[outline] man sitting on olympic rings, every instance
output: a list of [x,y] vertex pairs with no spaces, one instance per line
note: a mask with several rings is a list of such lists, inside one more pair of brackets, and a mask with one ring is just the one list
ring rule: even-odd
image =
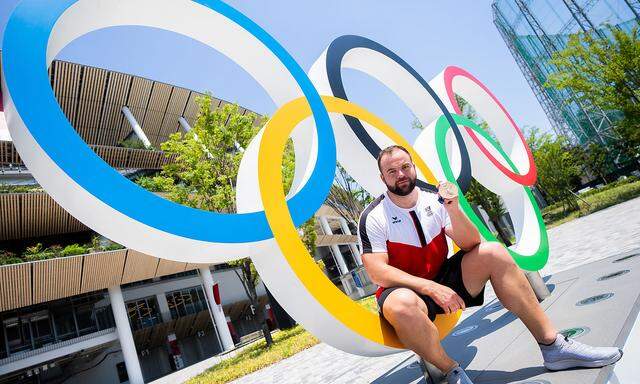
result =
[[[449,383],[472,383],[457,361],[452,360],[441,346],[437,328],[433,324],[436,314],[453,313],[460,309],[483,304],[485,283],[490,280],[498,298],[505,307],[520,318],[540,345],[545,367],[551,370],[560,370],[575,367],[601,367],[619,361],[623,351],[614,347],[591,347],[561,336],[540,306],[526,278],[502,244],[490,242],[481,243],[479,232],[461,210],[458,203],[457,188],[451,183],[440,183],[438,195],[416,188],[416,170],[409,152],[401,146],[391,146],[381,151],[377,159],[382,180],[389,189],[365,208],[360,218],[359,233],[364,265],[372,281],[380,286],[376,295],[381,314],[394,328],[400,340],[410,349],[445,373]],[[448,247],[445,235],[449,237],[462,249],[447,260]]]

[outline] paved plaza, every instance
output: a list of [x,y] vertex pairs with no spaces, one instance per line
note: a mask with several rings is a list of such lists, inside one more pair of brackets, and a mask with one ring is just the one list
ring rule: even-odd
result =
[[[398,380],[407,376],[407,370],[416,370],[412,383],[421,382],[418,365],[412,362],[416,359],[413,353],[405,352],[389,356],[373,358],[351,355],[335,349],[325,344],[320,344],[285,360],[233,382],[237,384],[293,383],[364,383],[387,384],[403,382]],[[640,197],[547,230],[550,243],[550,261],[541,272],[543,276],[551,275],[628,251],[640,247]],[[485,303],[495,298],[491,289],[487,289]],[[476,310],[467,310],[463,316],[463,320],[473,315]]]

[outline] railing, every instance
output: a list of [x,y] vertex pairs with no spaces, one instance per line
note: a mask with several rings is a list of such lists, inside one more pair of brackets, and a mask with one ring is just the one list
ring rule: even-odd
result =
[[355,235],[334,234],[330,235],[318,235],[316,241],[316,246],[344,245],[358,242],[358,237]]
[[17,361],[51,351],[95,338],[115,332],[116,329],[113,327],[82,336],[57,343],[51,344],[40,348],[22,352],[19,352],[8,357],[0,360],[0,366],[2,366]]
[[[171,156],[167,157],[163,151],[140,149],[110,146],[100,145],[88,145],[92,150],[106,162],[114,168],[147,169],[160,169],[166,164],[174,161],[175,156]],[[11,141],[0,141],[0,166],[5,165],[21,166],[24,165],[16,149]]]
[[197,264],[160,259],[129,249],[98,252],[81,255],[69,256],[0,266],[0,312],[95,291],[113,286],[187,271],[197,268]]
[[35,192],[31,193],[16,193],[0,194],[0,241],[44,236],[49,235],[86,231],[89,229],[72,216],[61,207],[47,194],[43,192]]
[[17,165],[23,165],[22,161],[17,151],[13,145],[12,141],[0,141],[0,165],[6,165],[10,164]]
[[91,149],[106,162],[113,167],[118,168],[149,169],[160,169],[166,164],[173,161],[174,156],[168,158],[163,151],[118,147],[99,145],[90,145]]
[[358,299],[372,294],[377,288],[370,279],[363,266],[359,266],[348,273],[341,276],[340,279],[342,282],[343,288],[346,294],[354,299]]

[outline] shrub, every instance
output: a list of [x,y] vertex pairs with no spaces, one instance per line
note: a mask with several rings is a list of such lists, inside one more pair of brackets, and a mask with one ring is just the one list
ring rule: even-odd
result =
[[25,261],[18,257],[13,256],[15,257],[0,257],[0,265],[7,265],[21,263]]
[[2,184],[4,185],[0,185],[0,193],[19,193],[40,192],[44,192],[43,188],[36,184],[34,185],[8,185]]
[[119,146],[126,148],[137,149],[147,149],[144,144],[139,138],[135,137],[133,137],[123,140],[119,143]]
[[547,207],[543,212],[543,217],[547,226],[560,224],[574,218],[584,216],[589,214],[640,196],[640,181],[636,178],[628,182],[624,180],[619,181],[617,185],[609,188],[600,188],[592,193],[586,194],[586,193],[581,196],[585,201],[579,200],[580,209],[567,214],[562,212],[561,207]]
[[151,192],[169,192],[171,189],[171,179],[165,178],[161,176],[144,176],[138,177],[135,181],[136,184],[147,190]]
[[107,246],[103,247],[103,250],[106,251],[111,251],[115,250],[124,249],[125,247],[117,243],[112,243]]
[[73,244],[66,246],[62,251],[61,256],[67,256],[78,255],[87,253],[87,248],[84,247],[78,244]]
[[611,189],[620,186],[636,182],[636,181],[640,180],[640,178],[634,176],[630,176],[624,179],[615,181],[596,189],[592,189],[580,195],[582,198],[592,195],[596,193],[603,192]]
[[18,257],[12,252],[7,251],[3,250],[0,250],[0,265],[5,265],[19,263],[23,261],[23,260]]
[[54,254],[54,257],[58,257],[62,255],[63,247],[60,245],[56,245],[53,245],[46,249],[45,252],[49,252]]
[[27,261],[37,261],[55,258],[56,256],[54,253],[50,252],[39,252],[41,253],[29,254],[24,256],[24,260]]
[[25,250],[25,255],[33,255],[41,253],[43,251],[43,247],[42,243],[37,243],[36,245],[28,247]]
[[13,257],[15,256],[15,253],[8,251],[4,250],[0,250],[0,258],[4,258]]

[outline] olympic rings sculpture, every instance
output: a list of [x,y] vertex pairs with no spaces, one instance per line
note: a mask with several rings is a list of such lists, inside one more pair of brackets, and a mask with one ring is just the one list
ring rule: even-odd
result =
[[[530,151],[513,119],[490,91],[467,71],[450,66],[427,83],[411,66],[390,50],[362,36],[345,36],[335,39],[306,74],[286,50],[261,27],[220,0],[62,0],[54,2],[24,0],[16,7],[6,27],[3,45],[3,87],[5,113],[12,139],[23,160],[39,183],[59,204],[86,225],[105,236],[128,247],[162,258],[193,263],[217,263],[250,256],[264,281],[279,302],[302,325],[326,343],[351,353],[373,356],[401,351],[402,346],[392,329],[377,316],[354,303],[324,276],[304,247],[296,229],[319,209],[328,194],[338,160],[353,178],[371,194],[381,194],[385,188],[377,176],[375,159],[380,148],[396,142],[408,148],[418,168],[419,186],[433,191],[438,180],[450,180],[464,193],[473,178],[503,198],[516,230],[516,243],[509,251],[523,269],[538,270],[548,261],[548,241],[539,210],[529,188],[536,180],[536,168]],[[223,214],[192,209],[157,197],[124,178],[89,149],[64,116],[49,84],[47,69],[56,55],[71,41],[93,30],[122,25],[136,25],[159,28],[188,36],[224,54],[248,72],[270,95],[278,109],[244,152],[237,180],[237,214]],[[357,69],[377,79],[403,100],[425,127],[413,146],[381,119],[348,99],[341,77],[342,68]],[[280,163],[287,138],[293,138],[296,163],[294,181],[287,197],[282,190]],[[497,141],[462,114],[454,95],[464,97],[495,132]],[[487,241],[496,239],[461,194],[460,205]],[[460,313],[435,318],[442,338],[455,326]]]

